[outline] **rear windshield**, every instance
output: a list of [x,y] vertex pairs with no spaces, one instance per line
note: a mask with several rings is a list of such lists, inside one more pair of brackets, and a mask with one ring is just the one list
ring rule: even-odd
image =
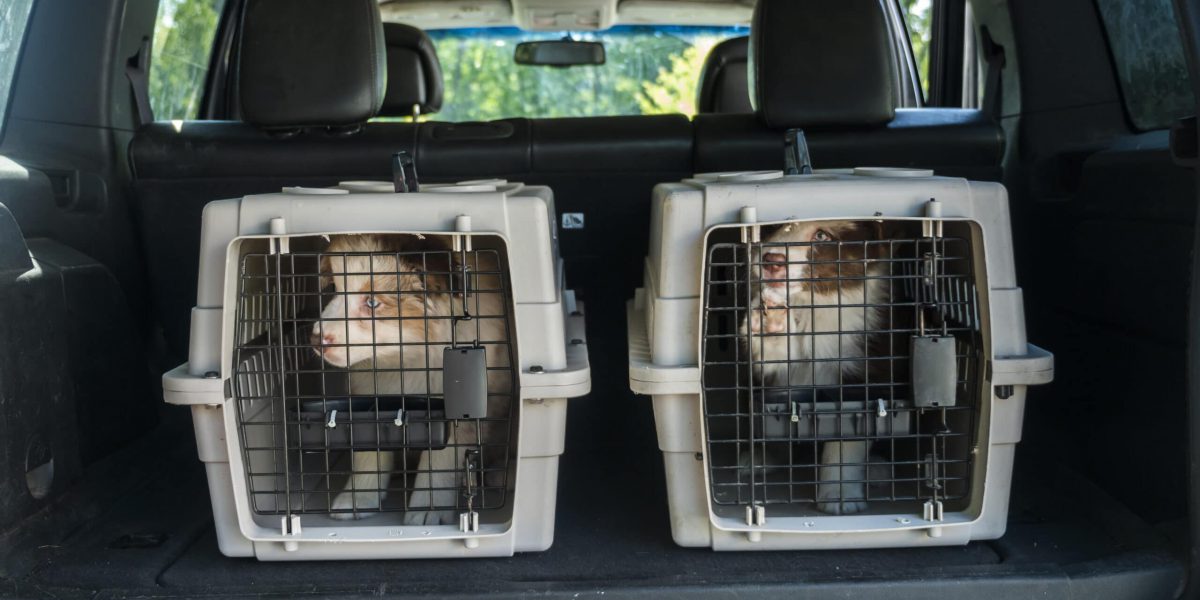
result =
[[429,32],[435,43],[445,77],[445,100],[437,120],[468,121],[516,117],[570,117],[680,113],[695,114],[696,90],[704,61],[714,44],[731,37],[748,35],[748,27],[620,26],[601,32],[571,33],[573,39],[604,42],[608,58],[605,65],[562,68],[516,65],[513,58],[515,46],[522,41],[563,39],[565,32],[528,32],[513,28],[484,28],[433,30]]

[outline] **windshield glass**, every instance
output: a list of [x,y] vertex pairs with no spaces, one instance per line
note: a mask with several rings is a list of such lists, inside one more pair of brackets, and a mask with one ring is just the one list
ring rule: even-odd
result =
[[436,45],[445,80],[445,102],[436,119],[450,121],[469,121],[516,117],[572,117],[677,113],[694,114],[696,89],[705,58],[712,46],[725,39],[748,34],[748,27],[620,26],[601,32],[572,33],[572,39],[604,42],[607,56],[606,65],[562,68],[516,65],[513,56],[516,45],[522,41],[563,39],[566,33],[520,31],[516,28],[488,28],[429,30]]

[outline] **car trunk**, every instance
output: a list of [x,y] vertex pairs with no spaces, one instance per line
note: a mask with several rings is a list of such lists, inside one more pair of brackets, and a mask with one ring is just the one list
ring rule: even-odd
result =
[[[980,597],[1166,597],[1174,595],[1183,581],[1183,521],[1147,522],[1060,458],[1071,436],[1032,432],[1019,446],[1008,533],[1001,540],[938,548],[791,552],[722,553],[677,547],[671,542],[663,477],[648,398],[633,396],[625,380],[624,340],[619,328],[597,326],[619,316],[608,311],[592,310],[589,337],[594,382],[592,395],[570,404],[567,449],[561,464],[555,544],[548,552],[505,559],[270,563],[223,557],[216,547],[204,471],[197,459],[187,411],[166,410],[159,425],[123,449],[90,466],[78,484],[5,537],[8,592],[18,595],[93,596],[153,595],[157,596],[311,594],[473,595],[485,590],[509,595],[598,593],[630,595],[689,594],[703,595],[854,594],[858,597],[927,597],[937,590]],[[1053,387],[1030,393],[1030,415],[1056,399]]]
[[[0,466],[0,595],[31,597],[420,595],[441,597],[495,595],[752,596],[927,598],[936,594],[976,598],[1165,598],[1180,594],[1189,573],[1187,349],[1186,325],[1196,213],[1195,174],[1173,156],[1166,131],[1137,132],[1128,127],[1112,75],[1074,67],[1105,54],[1098,21],[1079,34],[1078,14],[1096,15],[1091,1],[1011,3],[1014,32],[993,30],[1023,70],[1000,120],[1009,138],[1004,182],[1010,189],[1018,279],[1024,291],[1029,340],[1056,354],[1056,382],[1029,389],[1022,441],[1018,444],[1007,533],[999,539],[942,548],[723,553],[678,547],[672,542],[662,461],[649,399],[629,391],[624,307],[640,274],[600,262],[576,261],[568,282],[586,303],[592,392],[569,403],[565,452],[560,463],[554,545],[549,551],[499,559],[271,563],[223,557],[217,547],[207,485],[187,409],[164,406],[157,376],[178,364],[147,304],[178,291],[146,276],[148,261],[186,261],[175,255],[148,256],[140,238],[127,151],[136,127],[123,71],[111,58],[136,56],[142,39],[93,25],[152,28],[153,9],[118,17],[120,2],[38,4],[0,155],[0,209]],[[616,176],[582,166],[557,173],[565,196]],[[609,204],[594,207],[590,226],[625,240],[626,217],[596,218]],[[72,63],[53,48],[66,41],[97,50]],[[32,81],[30,73],[56,73],[78,62],[85,75]],[[212,200],[231,195],[214,185]]]

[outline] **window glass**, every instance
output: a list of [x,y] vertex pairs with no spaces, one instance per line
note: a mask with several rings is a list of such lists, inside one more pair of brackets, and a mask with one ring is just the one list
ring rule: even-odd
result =
[[930,47],[932,24],[932,5],[931,0],[900,0],[900,4],[904,14],[913,53],[924,97],[928,97],[930,54]]
[[1171,0],[1096,0],[1105,26],[1114,63],[1122,91],[1126,111],[1132,124],[1139,130],[1159,129],[1168,127],[1177,119],[1195,112],[1194,98],[1188,75],[1183,48]]
[[205,85],[217,25],[225,0],[161,0],[154,35],[149,78],[150,103],[156,119],[170,120],[177,119],[182,120],[193,119],[197,116]]
[[33,0],[7,0],[0,3],[0,131],[5,120],[8,105],[11,95],[13,80],[23,40],[32,6]]
[[745,27],[620,26],[601,32],[571,33],[573,39],[604,42],[606,53],[606,65],[562,68],[517,65],[512,57],[517,44],[524,41],[563,39],[565,32],[528,32],[513,28],[486,28],[430,30],[444,71],[445,99],[437,120],[458,121],[490,120],[513,117],[558,117],[678,113],[694,115],[697,88],[703,63],[712,47],[723,39],[749,34]]

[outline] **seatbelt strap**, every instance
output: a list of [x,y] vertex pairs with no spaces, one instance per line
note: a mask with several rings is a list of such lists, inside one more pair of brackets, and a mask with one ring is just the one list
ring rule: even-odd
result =
[[1003,106],[1002,71],[1006,64],[1005,48],[994,41],[987,27],[983,26],[981,30],[981,44],[987,66],[984,94],[981,108],[984,114],[991,116],[994,120],[999,121],[1002,115]]
[[149,98],[148,65],[151,48],[151,41],[149,37],[144,37],[137,53],[127,60],[125,71],[126,76],[129,81],[134,98],[136,114],[139,125],[144,125],[153,121],[154,117]]

